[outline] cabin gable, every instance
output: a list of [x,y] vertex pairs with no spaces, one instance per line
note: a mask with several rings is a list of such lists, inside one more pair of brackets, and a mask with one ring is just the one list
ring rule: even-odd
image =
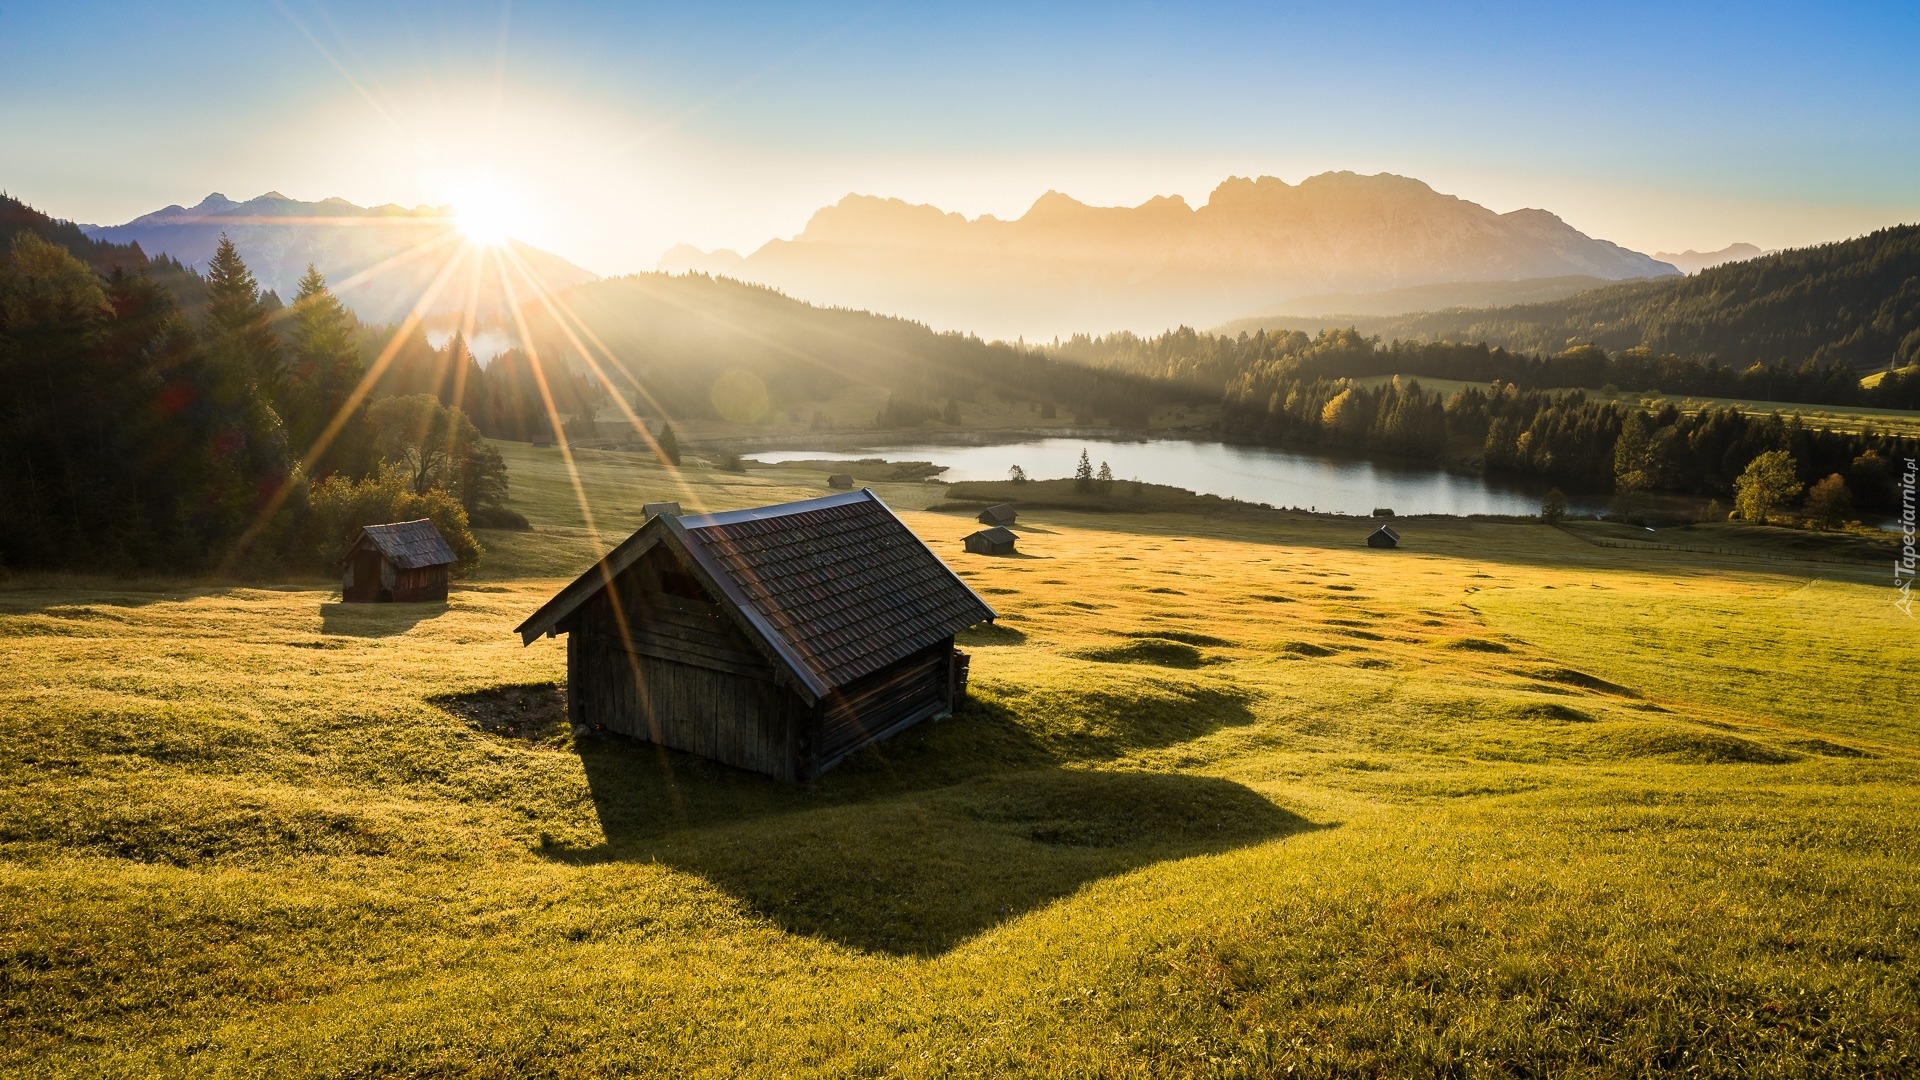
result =
[[782,778],[799,779],[793,764],[806,736],[806,707],[779,678],[775,668],[725,612],[712,593],[667,545],[656,545],[568,616],[562,626],[569,634],[569,707],[575,721]]
[[966,665],[954,648],[955,633],[995,613],[871,493],[865,492],[691,518],[656,516],[520,624],[522,640],[567,634],[569,706],[574,722],[639,738],[787,780],[808,780],[861,748],[921,721],[952,712]]

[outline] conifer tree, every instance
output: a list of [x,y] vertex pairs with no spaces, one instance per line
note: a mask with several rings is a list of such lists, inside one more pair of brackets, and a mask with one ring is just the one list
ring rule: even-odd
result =
[[290,346],[283,388],[282,416],[286,424],[290,449],[304,457],[311,454],[324,430],[339,418],[340,426],[319,459],[303,461],[311,475],[327,475],[339,467],[358,474],[370,466],[371,435],[364,422],[364,405],[357,405],[347,416],[347,403],[365,373],[355,336],[356,320],[328,289],[324,277],[310,263],[291,308],[289,327]]
[[205,331],[217,360],[233,364],[237,375],[252,387],[272,397],[281,378],[279,344],[270,323],[270,313],[255,278],[230,239],[223,233],[206,275]]

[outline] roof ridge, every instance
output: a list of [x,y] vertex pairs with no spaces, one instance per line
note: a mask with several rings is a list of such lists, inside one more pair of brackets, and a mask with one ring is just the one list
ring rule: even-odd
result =
[[879,501],[869,488],[854,491],[767,506],[683,516],[679,520],[682,527],[689,530],[761,520],[772,519],[864,501]]

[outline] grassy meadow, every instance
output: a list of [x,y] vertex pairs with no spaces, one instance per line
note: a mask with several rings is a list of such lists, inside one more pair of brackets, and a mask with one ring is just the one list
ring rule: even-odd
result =
[[560,717],[563,641],[520,647],[511,627],[637,522],[641,502],[677,498],[690,513],[824,494],[822,474],[790,469],[670,475],[631,454],[580,451],[577,483],[557,452],[503,445],[530,533],[482,533],[488,560],[444,605],[345,608],[325,581],[256,584],[17,577],[0,583],[0,1074],[27,1076],[783,1076],[1910,1075],[1920,1070],[1920,637],[1879,567],[1601,546],[1542,524],[1409,520],[1398,552],[1362,547],[1366,523],[1283,513],[1023,513],[1018,557],[966,556],[958,540],[978,526],[927,483],[875,487],[1001,614],[969,635],[974,698],[959,714],[871,749],[809,787],[787,786],[624,739],[572,736]]

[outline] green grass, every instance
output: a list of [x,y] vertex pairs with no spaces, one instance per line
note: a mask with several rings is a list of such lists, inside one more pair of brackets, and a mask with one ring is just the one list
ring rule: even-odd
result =
[[1400,551],[1360,547],[1364,524],[1298,515],[1022,511],[1022,559],[967,556],[968,515],[924,511],[944,498],[937,484],[882,485],[883,496],[1000,611],[997,625],[968,632],[976,696],[960,714],[883,744],[808,787],[791,787],[616,738],[574,739],[557,717],[563,642],[520,648],[510,628],[662,497],[707,510],[821,493],[819,476],[798,469],[669,476],[625,453],[579,454],[591,530],[557,452],[508,447],[517,505],[536,530],[483,535],[489,562],[442,607],[343,608],[322,581],[267,586],[17,578],[0,586],[0,1073],[49,1076],[1102,1075],[1908,1075],[1920,1067],[1920,827],[1915,633],[1876,568],[1599,547],[1544,525],[1407,521]]

